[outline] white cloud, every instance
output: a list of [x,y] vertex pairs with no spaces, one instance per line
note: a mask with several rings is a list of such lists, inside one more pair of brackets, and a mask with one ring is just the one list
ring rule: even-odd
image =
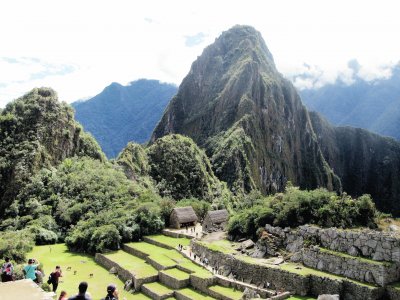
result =
[[[25,93],[33,86],[51,86],[56,89],[61,99],[69,102],[97,94],[107,85],[115,81],[124,84],[138,78],[152,78],[179,84],[190,68],[191,64],[207,45],[213,42],[220,33],[236,24],[250,24],[262,33],[280,71],[287,76],[304,72],[304,63],[310,64],[319,77],[299,80],[300,85],[321,84],[334,81],[339,76],[350,83],[352,70],[346,65],[349,60],[356,58],[362,66],[358,75],[370,78],[389,75],[387,67],[400,60],[400,40],[396,38],[400,28],[400,19],[397,15],[398,9],[396,1],[363,1],[362,5],[355,1],[331,1],[250,0],[246,2],[221,0],[186,1],[170,0],[133,1],[127,0],[116,1],[38,0],[5,0],[0,3],[0,35],[2,39],[0,57],[14,58],[19,60],[23,57],[37,58],[41,63],[28,63],[10,64],[0,60],[0,108],[8,101]],[[202,32],[203,40],[191,47],[186,46],[187,37],[193,36]],[[72,67],[63,76],[58,71],[63,67]],[[32,78],[31,74],[42,74],[43,78]]]

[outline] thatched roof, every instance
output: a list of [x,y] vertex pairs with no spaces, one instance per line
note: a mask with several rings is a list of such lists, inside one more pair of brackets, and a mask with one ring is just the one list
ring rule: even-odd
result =
[[227,221],[229,217],[229,214],[227,210],[225,209],[222,210],[208,211],[208,216],[210,219],[212,223],[222,223]]
[[172,212],[171,217],[174,216],[179,223],[186,223],[197,222],[198,218],[195,212],[192,207],[193,206],[188,206],[186,207],[182,207],[174,208]]

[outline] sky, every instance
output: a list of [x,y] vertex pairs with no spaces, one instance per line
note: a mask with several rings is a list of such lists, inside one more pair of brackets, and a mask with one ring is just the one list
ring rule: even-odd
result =
[[372,1],[250,0],[243,1],[207,0],[196,1],[188,0],[148,0],[144,1],[124,0],[102,1],[76,0],[1,0],[0,5],[0,107],[35,87],[48,86],[56,90],[61,101],[71,102],[92,97],[99,93],[112,82],[126,84],[140,78],[154,79],[179,85],[190,69],[191,64],[207,45],[211,44],[222,32],[237,24],[251,25],[261,32],[280,72],[292,80],[297,88],[317,88],[339,79],[350,85],[356,76],[368,80],[390,77],[392,67],[400,62],[400,19],[399,15],[400,5],[388,0]]

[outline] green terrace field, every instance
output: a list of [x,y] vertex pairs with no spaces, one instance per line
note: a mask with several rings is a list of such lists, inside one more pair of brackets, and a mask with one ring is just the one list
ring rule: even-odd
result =
[[116,262],[123,268],[129,271],[131,271],[140,278],[145,277],[153,276],[158,274],[158,271],[153,267],[147,263],[143,260],[139,258],[129,254],[121,250],[114,252],[105,254],[106,257]]
[[[115,276],[111,274],[105,269],[97,264],[92,256],[69,252],[67,248],[64,244],[55,244],[57,245],[45,246],[36,246],[26,257],[38,259],[43,264],[45,273],[44,281],[47,281],[47,277],[54,269],[56,265],[60,265],[63,271],[63,277],[61,277],[58,289],[58,294],[63,290],[67,291],[69,296],[76,294],[78,290],[78,286],[81,281],[87,281],[89,286],[88,290],[94,299],[99,299],[106,296],[106,289],[108,284],[112,283],[116,284],[121,294],[121,298],[125,297],[128,299],[140,299],[137,295],[133,295],[127,292],[123,291],[123,287],[124,283]],[[70,271],[65,270],[69,267],[71,267]],[[93,277],[92,277],[88,274],[93,274]],[[76,275],[74,275],[74,271],[76,271]],[[145,300],[149,298],[141,298]]]

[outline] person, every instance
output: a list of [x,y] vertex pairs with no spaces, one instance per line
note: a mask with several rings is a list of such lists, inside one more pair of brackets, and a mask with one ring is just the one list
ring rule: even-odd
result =
[[111,284],[107,286],[107,296],[102,300],[118,300],[119,293],[115,284]]
[[70,300],[92,300],[91,296],[87,293],[88,283],[86,282],[81,282],[78,287],[79,293],[76,295],[69,298],[67,299]]
[[50,275],[49,282],[47,283],[52,284],[53,288],[53,292],[57,292],[56,291],[58,287],[59,281],[59,277],[62,277],[62,271],[60,266],[56,266],[55,271],[53,271]]
[[10,261],[10,258],[6,257],[5,259],[5,263],[2,265],[1,272],[1,278],[2,282],[6,282],[14,280],[13,279],[13,274],[14,268],[13,270],[13,265]]
[[58,299],[59,300],[68,300],[68,297],[66,291],[61,291],[60,295]]
[[37,282],[37,280],[36,271],[40,263],[36,260],[34,259],[30,259],[29,258],[28,263],[23,269],[25,275],[25,279],[30,279],[35,282]]

